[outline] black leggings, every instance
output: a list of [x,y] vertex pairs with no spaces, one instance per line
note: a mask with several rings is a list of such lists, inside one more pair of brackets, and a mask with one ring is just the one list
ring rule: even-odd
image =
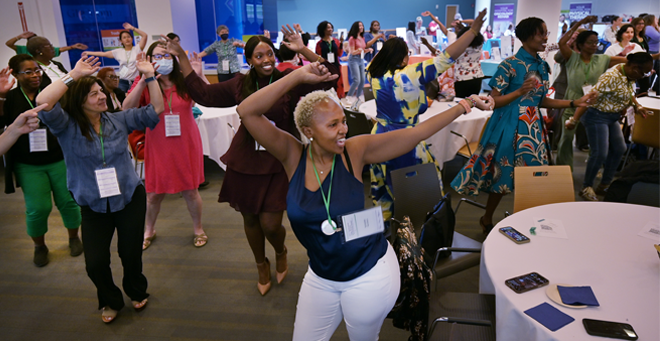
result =
[[110,266],[110,245],[116,228],[118,238],[117,247],[124,271],[122,285],[125,293],[133,301],[142,301],[150,295],[146,293],[147,285],[147,280],[142,271],[142,248],[146,208],[146,193],[143,185],[139,185],[135,190],[132,199],[122,210],[115,212],[110,212],[108,206],[108,213],[99,213],[91,210],[89,206],[81,206],[82,220],[81,228],[87,274],[96,286],[99,305],[99,309],[108,306],[114,310],[119,310],[125,306],[121,291],[114,283]]
[[456,81],[454,84],[455,89],[456,97],[462,98],[466,98],[474,94],[478,95],[481,90],[482,78],[476,78],[471,80],[463,81]]

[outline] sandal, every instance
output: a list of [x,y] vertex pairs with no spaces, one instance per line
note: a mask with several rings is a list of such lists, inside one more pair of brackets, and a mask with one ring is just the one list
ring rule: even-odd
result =
[[154,240],[155,242],[155,240],[157,236],[155,232],[151,237],[148,237],[144,238],[143,245],[143,250],[146,250],[151,245]]
[[108,306],[107,306],[102,309],[102,321],[107,324],[115,320],[116,316],[117,318],[118,311],[112,309]]
[[[280,284],[288,274],[287,253],[288,251],[285,245],[283,253],[276,253],[276,273],[277,283]],[[281,267],[282,263],[285,268],[281,273],[277,268]]]
[[484,224],[483,220],[483,216],[482,216],[479,221],[479,223],[482,229],[483,234],[484,234],[488,235],[493,228],[494,226],[492,223],[487,225]]
[[132,301],[132,304],[135,310],[138,311],[144,309],[147,304],[148,300],[146,297],[144,300],[140,301]]
[[206,245],[208,240],[208,236],[203,232],[203,233],[194,235],[193,243],[195,247],[200,248]]

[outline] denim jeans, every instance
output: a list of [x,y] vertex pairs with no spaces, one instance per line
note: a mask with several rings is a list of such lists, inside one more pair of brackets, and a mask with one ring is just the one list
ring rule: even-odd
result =
[[347,95],[352,96],[358,97],[363,94],[363,90],[365,81],[365,70],[364,61],[358,53],[357,55],[352,55],[349,57],[348,64],[351,76],[352,81]]
[[600,168],[604,163],[604,170],[601,182],[601,185],[609,185],[612,181],[617,168],[627,148],[623,136],[619,121],[622,116],[618,113],[606,113],[593,108],[588,108],[586,113],[579,120],[585,127],[589,141],[590,149],[590,155],[587,164],[583,185],[583,187],[593,187],[594,181]]

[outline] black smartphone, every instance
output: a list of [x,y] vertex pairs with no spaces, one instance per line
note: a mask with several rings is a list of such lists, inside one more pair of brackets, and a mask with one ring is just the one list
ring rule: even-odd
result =
[[504,227],[499,229],[499,231],[510,239],[517,244],[521,244],[530,242],[530,239],[512,227],[508,226],[510,227]]
[[505,285],[512,289],[515,293],[521,293],[529,291],[539,287],[546,286],[549,282],[546,278],[536,272],[526,274],[505,280]]
[[584,318],[582,321],[587,333],[591,335],[598,336],[621,339],[628,340],[637,340],[638,336],[630,324],[624,323],[605,321]]

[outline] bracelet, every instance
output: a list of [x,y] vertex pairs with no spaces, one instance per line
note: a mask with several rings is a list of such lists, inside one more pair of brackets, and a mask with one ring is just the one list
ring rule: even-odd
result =
[[470,97],[466,97],[468,98],[464,98],[470,103],[470,107],[473,108],[476,106],[476,101]]
[[145,79],[145,83],[148,83],[156,80],[156,77],[154,76],[146,78]]
[[71,74],[67,74],[60,79],[68,88],[74,81],[74,79],[69,75]]
[[570,108],[575,108],[574,101],[575,100],[571,100],[570,103]]
[[474,32],[475,37],[479,36],[479,32],[478,32],[472,27],[470,27],[470,30],[473,34]]
[[464,108],[466,112],[464,113],[466,114],[471,112],[471,109],[468,103],[465,99],[464,99],[459,102],[459,104]]
[[322,63],[322,58],[323,57],[319,56],[316,62]]

